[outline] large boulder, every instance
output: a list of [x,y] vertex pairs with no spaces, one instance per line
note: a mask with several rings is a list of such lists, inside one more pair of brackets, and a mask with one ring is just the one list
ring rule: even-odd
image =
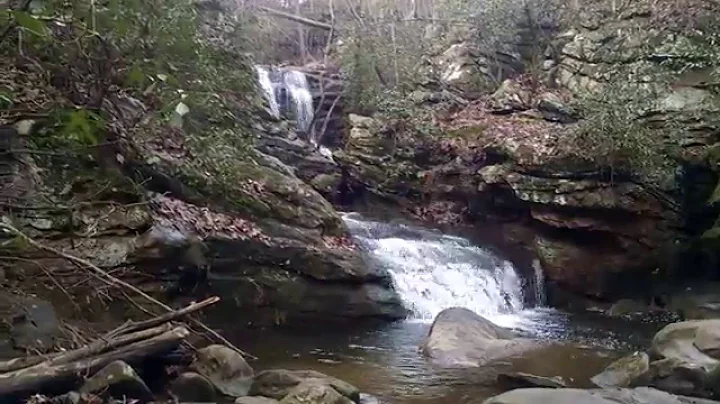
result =
[[[289,370],[277,369],[275,370],[268,370],[258,373],[254,379],[249,394],[253,396],[262,396],[282,400],[294,391],[294,400],[301,400],[301,397],[307,395],[314,395],[321,390],[327,392],[325,388],[318,388],[315,386],[326,386],[332,389],[342,397],[351,402],[359,402],[360,398],[360,393],[358,389],[352,385],[339,379],[324,374],[316,371],[308,370]],[[294,389],[301,385],[305,386],[298,390]],[[332,397],[337,397],[333,393]]]
[[649,371],[649,358],[647,354],[643,352],[636,352],[613,363],[602,372],[591,379],[594,384],[600,387],[606,388],[611,387],[630,387],[637,380]]
[[178,376],[171,384],[169,390],[170,394],[179,402],[215,402],[217,395],[216,388],[209,379],[197,373],[191,372],[185,372]]
[[634,404],[638,403],[657,404],[716,404],[718,402],[674,395],[650,388],[622,389],[592,390],[531,388],[514,390],[491,398],[484,401],[484,404]]
[[496,360],[515,356],[529,350],[535,349],[541,346],[538,342],[517,337],[509,330],[502,328],[466,308],[451,308],[442,311],[435,319],[429,332],[420,348],[423,354],[435,364],[445,367],[479,367]]
[[670,324],[658,332],[653,339],[649,354],[637,353],[613,363],[603,372],[591,379],[595,384],[604,387],[651,386],[671,393],[699,397],[714,397],[720,390],[720,362],[717,358],[720,338],[720,320],[702,320],[700,321],[688,321]]
[[153,401],[153,395],[145,383],[136,373],[133,368],[123,361],[116,361],[111,363],[86,380],[78,392],[84,394],[103,395],[115,398],[120,398],[135,399],[143,403]]
[[283,404],[304,404],[308,403],[317,404],[352,404],[355,402],[341,394],[331,386],[323,383],[304,382],[291,389],[288,394],[279,402]]
[[239,353],[232,349],[222,345],[211,345],[197,351],[195,360],[190,367],[194,371],[208,379],[217,390],[230,397],[238,397],[247,395],[254,375],[254,371],[247,363]]

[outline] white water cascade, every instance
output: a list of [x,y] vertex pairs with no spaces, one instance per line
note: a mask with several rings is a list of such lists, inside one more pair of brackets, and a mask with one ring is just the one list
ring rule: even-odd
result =
[[386,268],[392,275],[396,289],[416,320],[431,321],[441,310],[452,307],[465,307],[503,326],[519,327],[530,318],[519,316],[523,308],[523,283],[512,264],[498,257],[489,251],[471,244],[468,240],[413,226],[369,221],[353,213],[344,215],[344,220],[357,243],[368,252],[373,262]]
[[279,118],[280,114],[279,106],[275,96],[275,88],[270,78],[270,74],[268,70],[261,66],[254,66],[254,67],[257,74],[259,83],[265,97],[272,113],[276,118]]
[[314,116],[313,100],[306,74],[300,71],[292,70],[269,69],[263,66],[256,65],[255,69],[258,75],[259,83],[274,115],[278,117],[282,115],[295,121],[298,132],[307,133],[311,142],[317,144],[311,127]]
[[293,70],[283,71],[282,78],[283,86],[285,90],[285,105],[288,110],[293,110],[296,123],[297,129],[308,134],[312,122],[314,113],[312,97],[307,79],[305,73]]

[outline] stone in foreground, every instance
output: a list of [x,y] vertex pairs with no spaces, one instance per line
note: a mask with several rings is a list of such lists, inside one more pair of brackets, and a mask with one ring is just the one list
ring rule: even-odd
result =
[[209,379],[199,374],[192,372],[185,372],[172,382],[170,389],[170,393],[180,402],[214,402],[216,399],[216,394],[215,387]]
[[423,355],[430,359],[434,364],[445,367],[479,367],[496,360],[515,356],[527,351],[541,347],[538,342],[517,337],[511,331],[498,326],[488,320],[465,308],[451,308],[442,311],[436,318],[421,348]]
[[290,391],[279,403],[284,404],[353,404],[354,402],[340,393],[334,388],[329,385],[316,382],[311,381],[301,383]]
[[116,361],[111,363],[99,371],[86,381],[80,389],[78,393],[83,394],[106,395],[116,398],[122,398],[135,399],[141,402],[146,402],[153,401],[154,397],[147,386],[143,381],[136,373],[133,368],[123,361]]
[[228,396],[233,397],[239,397],[247,395],[254,375],[253,369],[249,366],[239,353],[223,345],[212,345],[197,351],[197,357],[190,368],[208,379],[219,391]]
[[647,354],[643,352],[634,352],[636,353],[620,359],[609,366],[602,372],[591,379],[594,384],[599,387],[630,387],[633,382],[649,371],[649,358]]
[[500,385],[505,389],[510,390],[522,388],[563,388],[567,387],[566,381],[559,377],[543,377],[521,372],[514,373],[505,373],[498,375],[497,380]]
[[[354,386],[341,380],[316,371],[308,370],[289,370],[278,369],[264,371],[257,374],[254,379],[248,395],[270,397],[275,399],[282,400],[292,392],[295,388],[301,384],[306,384],[329,386],[351,402],[359,402],[360,398],[360,391]],[[304,395],[317,392],[317,388],[310,389],[309,392],[307,387],[302,394],[299,393],[295,396],[300,397]]]
[[571,389],[550,389],[542,388],[518,389],[496,396],[484,401],[484,404],[641,404],[719,404],[715,401],[673,395],[656,389],[643,387],[634,389],[603,389],[593,390]]

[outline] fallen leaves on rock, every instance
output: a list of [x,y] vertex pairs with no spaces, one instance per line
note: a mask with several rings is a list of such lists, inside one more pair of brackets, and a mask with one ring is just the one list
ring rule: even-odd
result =
[[267,242],[271,239],[253,222],[239,217],[223,213],[216,212],[206,207],[201,207],[173,198],[159,195],[154,198],[151,205],[157,215],[156,220],[163,225],[180,226],[205,238],[210,237],[215,237],[240,240],[254,239],[263,242]]

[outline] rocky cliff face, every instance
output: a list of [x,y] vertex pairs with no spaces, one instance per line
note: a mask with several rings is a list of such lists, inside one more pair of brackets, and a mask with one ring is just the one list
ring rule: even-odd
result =
[[[12,134],[1,148],[2,216],[42,244],[85,259],[163,300],[178,304],[207,295],[220,295],[224,304],[223,314],[233,313],[233,322],[250,321],[264,324],[376,318],[387,320],[402,318],[406,313],[386,271],[369,266],[346,234],[345,227],[335,208],[305,181],[311,182],[319,175],[332,174],[337,166],[288,132],[270,133],[254,144],[267,123],[252,92],[228,92],[221,107],[228,109],[229,123],[192,108],[175,123],[158,119],[156,99],[114,89],[106,94],[101,109],[108,122],[100,143],[94,147],[49,152],[29,142],[28,131],[18,134],[16,129],[39,123],[32,120],[5,123],[5,115],[0,116],[1,134]],[[87,298],[87,309],[101,319],[113,298],[107,288],[67,262],[1,238],[2,249],[13,248],[12,255],[32,257],[3,264],[2,284],[22,284],[31,290],[48,295],[59,288]],[[202,16],[201,32],[210,44],[231,53],[232,42],[223,39],[233,2],[199,2],[198,9]],[[236,54],[231,58],[235,72],[244,72],[250,83],[253,75],[250,63]],[[13,79],[27,89],[42,88],[43,82],[23,82],[37,76],[17,74]],[[266,152],[279,155],[288,163],[299,163],[296,170]],[[28,98],[47,96],[41,91],[28,91]],[[73,311],[69,304],[60,308]],[[55,271],[63,274],[57,281]]]
[[[677,158],[683,168],[674,189],[643,185],[635,176],[600,166],[569,140],[580,118],[568,102],[576,96],[601,89],[621,71],[639,80],[655,80],[645,73],[657,67],[664,44],[654,42],[653,21],[657,21],[650,8],[626,10],[619,18],[610,18],[606,10],[586,10],[573,29],[558,33],[547,53],[550,57],[543,65],[547,87],[530,88],[520,75],[502,82],[495,93],[466,104],[456,104],[450,117],[435,116],[441,131],[432,137],[393,126],[393,122],[356,116],[349,119],[351,127],[347,146],[334,157],[349,170],[355,184],[370,191],[373,202],[399,206],[419,218],[444,224],[501,222],[506,230],[504,237],[522,242],[537,255],[550,283],[577,294],[606,298],[624,294],[653,293],[650,286],[667,270],[674,247],[687,235],[688,210],[680,211],[679,188],[692,180],[690,167],[700,165],[716,128],[701,117],[713,111],[706,86],[707,72],[693,72],[673,77],[671,87],[659,92],[655,106],[642,117],[653,129],[674,125],[683,129]],[[488,80],[475,72],[475,79]]]

